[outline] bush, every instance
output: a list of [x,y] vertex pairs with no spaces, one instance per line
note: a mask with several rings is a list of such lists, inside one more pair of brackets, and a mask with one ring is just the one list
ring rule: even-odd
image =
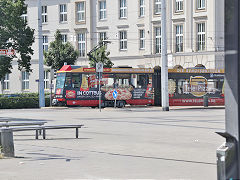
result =
[[[0,97],[0,109],[13,109],[30,108],[39,108],[39,101],[38,97]],[[45,98],[45,104],[47,108],[50,104],[50,100],[49,98]]]
[[[16,93],[14,94],[0,94],[0,97],[36,97],[36,98],[40,95],[37,93]],[[51,94],[49,93],[45,93],[45,96],[49,96]]]

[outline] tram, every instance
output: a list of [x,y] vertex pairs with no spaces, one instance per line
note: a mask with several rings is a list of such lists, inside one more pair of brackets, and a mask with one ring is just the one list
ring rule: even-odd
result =
[[203,106],[204,97],[208,99],[208,105],[211,106],[224,105],[224,70],[216,69],[169,69],[169,83],[168,81],[169,89],[169,104],[172,106]]
[[[148,68],[104,68],[102,77],[100,77],[100,81],[95,69],[69,65],[64,65],[57,73],[55,93],[55,100],[57,104],[71,106],[80,106],[97,107],[99,104],[99,97],[101,94],[101,107],[113,107],[115,100],[112,93],[116,90],[117,92],[116,106],[120,108],[125,106],[126,104],[133,105],[152,105],[161,106],[161,68],[156,68],[152,69]],[[208,98],[209,105],[224,105],[224,71],[216,69],[169,69],[168,74],[169,80],[168,84],[169,98],[169,102],[170,106],[203,106],[203,96]]]

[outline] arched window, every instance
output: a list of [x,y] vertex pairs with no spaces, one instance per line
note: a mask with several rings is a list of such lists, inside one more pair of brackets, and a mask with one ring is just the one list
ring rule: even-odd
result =
[[172,68],[175,69],[182,69],[184,68],[180,65],[176,65]]
[[195,68],[200,69],[206,69],[206,67],[205,66],[201,64],[197,64],[195,67]]

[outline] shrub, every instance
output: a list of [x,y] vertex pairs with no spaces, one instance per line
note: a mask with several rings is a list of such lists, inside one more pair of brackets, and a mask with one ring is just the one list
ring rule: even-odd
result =
[[[36,97],[36,98],[40,95],[37,93],[16,93],[14,94],[0,94],[0,97]],[[51,94],[49,93],[45,93],[45,96],[49,96]]]
[[[39,101],[38,97],[0,97],[0,109],[13,109],[30,108],[38,108],[39,106]],[[49,98],[45,98],[45,101],[46,107],[50,105],[50,101]]]

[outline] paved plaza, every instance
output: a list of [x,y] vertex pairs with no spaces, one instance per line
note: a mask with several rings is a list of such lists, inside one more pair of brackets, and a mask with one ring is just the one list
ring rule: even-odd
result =
[[219,131],[224,131],[225,125],[225,110],[220,108],[208,108],[210,109],[174,107],[168,112],[163,112],[160,107],[129,107],[123,109],[105,108],[100,113],[98,109],[84,108],[54,108],[34,109],[12,110],[0,110],[0,119],[5,119],[7,118],[20,121],[41,120],[47,121],[46,125],[69,124],[84,124],[85,127],[79,130],[79,139],[75,139],[75,129],[68,129],[50,130],[46,132],[46,140],[41,139],[35,140],[35,131],[23,132],[18,132],[14,134],[15,151],[16,158],[0,159],[0,180],[62,180],[97,179],[149,179],[172,180],[211,180],[216,179],[216,150],[225,140],[214,132]]

